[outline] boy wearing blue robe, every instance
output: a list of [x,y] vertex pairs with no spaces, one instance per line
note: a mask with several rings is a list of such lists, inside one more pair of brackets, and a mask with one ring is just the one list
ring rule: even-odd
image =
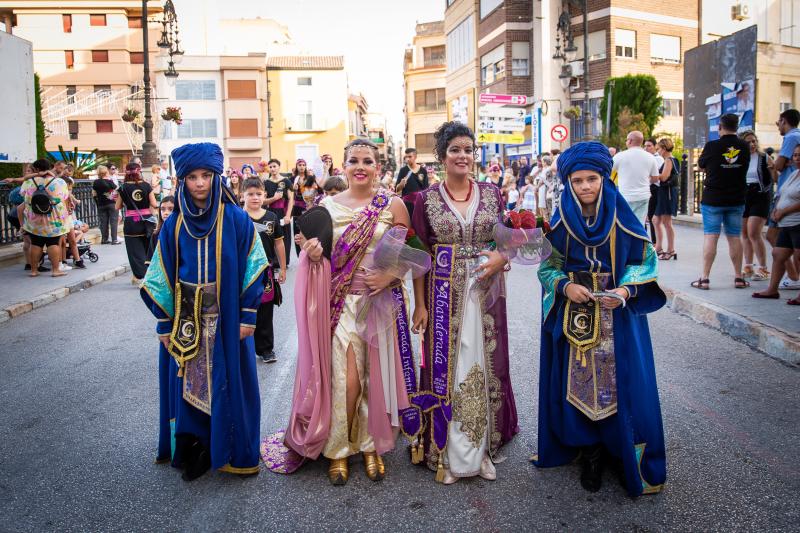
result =
[[652,348],[646,315],[663,307],[667,298],[657,284],[657,263],[655,251],[645,230],[609,178],[613,164],[607,148],[599,142],[581,142],[565,151],[558,160],[558,170],[565,186],[548,235],[554,252],[538,270],[543,292],[540,362],[538,451],[533,461],[539,467],[560,466],[582,457],[581,485],[588,491],[599,491],[605,462],[615,465],[626,490],[633,496],[660,491],[666,478],[664,437]]
[[184,470],[183,477],[187,481],[197,478],[210,468],[243,475],[258,474],[259,465],[260,402],[253,339],[257,310],[263,289],[261,278],[267,265],[263,247],[251,221],[222,182],[223,156],[220,146],[210,143],[187,144],[173,151],[172,156],[179,179],[174,212],[164,223],[140,295],[157,319],[157,333],[161,342],[159,360],[160,412],[159,440],[157,460]]

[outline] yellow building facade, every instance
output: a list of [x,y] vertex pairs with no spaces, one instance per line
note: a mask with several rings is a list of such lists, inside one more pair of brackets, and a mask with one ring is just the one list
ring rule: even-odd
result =
[[298,158],[305,159],[310,166],[324,154],[331,154],[335,165],[339,166],[343,160],[343,149],[349,138],[348,85],[342,56],[284,56],[267,58],[266,70],[269,100],[269,156],[280,160],[284,172],[293,169]]

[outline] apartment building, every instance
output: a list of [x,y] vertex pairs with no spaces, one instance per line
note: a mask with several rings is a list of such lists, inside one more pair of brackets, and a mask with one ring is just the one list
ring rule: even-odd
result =
[[476,125],[476,105],[478,88],[477,33],[479,6],[480,0],[446,0],[444,23],[444,32],[446,36],[446,75],[445,96],[447,107],[448,119],[461,121],[474,130]]
[[702,42],[706,43],[753,25],[757,25],[757,35],[755,125],[762,147],[780,147],[781,137],[774,124],[781,111],[800,107],[800,2],[783,0],[750,0],[746,1],[724,0],[703,0],[701,24]]
[[281,160],[284,168],[293,168],[296,159],[301,158],[311,163],[323,154],[339,154],[349,138],[348,85],[342,56],[280,56],[267,58],[266,65],[270,119],[269,134],[271,156]]
[[[589,32],[588,36],[589,74],[588,88],[583,83],[583,16],[577,8],[571,8],[571,20],[574,42],[578,49],[576,60],[571,64],[574,77],[569,89],[571,105],[583,109],[585,92],[589,93],[592,130],[588,134],[596,136],[602,133],[602,117],[598,116],[605,82],[608,78],[634,74],[650,74],[656,78],[664,101],[664,116],[655,128],[655,132],[681,133],[683,129],[683,55],[688,50],[698,45],[700,0],[677,0],[667,3],[656,0],[588,0]],[[571,120],[572,141],[580,140],[584,135],[582,118]]]
[[350,94],[348,98],[348,140],[353,141],[355,138],[367,136],[367,130],[365,117],[368,112],[368,103],[365,97],[360,94]]
[[436,21],[416,25],[416,30],[411,47],[407,48],[404,55],[405,119],[406,123],[405,134],[405,145],[411,147],[415,147],[418,152],[418,160],[421,164],[432,165],[435,164],[433,132],[447,119],[446,86],[446,49],[444,27],[444,21]]
[[[4,1],[0,3],[0,17],[9,32],[33,43],[34,70],[40,75],[42,92],[43,118],[50,133],[47,139],[47,149],[54,152],[60,144],[70,149],[76,146],[82,150],[98,149],[106,154],[131,156],[135,129],[121,120],[122,113],[142,92],[143,64],[142,2],[135,0]],[[155,21],[162,9],[160,2],[149,2],[148,8],[151,19],[149,26],[151,61],[155,60],[160,49],[155,45],[159,38],[161,25]]]

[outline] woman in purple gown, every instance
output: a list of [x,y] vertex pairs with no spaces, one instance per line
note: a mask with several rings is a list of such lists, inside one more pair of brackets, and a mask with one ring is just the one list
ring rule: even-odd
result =
[[475,155],[475,139],[472,131],[460,123],[446,122],[435,133],[437,158],[445,167],[446,179],[418,194],[413,212],[412,229],[433,255],[433,266],[425,279],[415,280],[414,331],[422,333],[424,349],[421,365],[420,391],[412,395],[412,404],[424,414],[419,436],[421,446],[412,448],[413,462],[424,462],[437,473],[436,481],[452,484],[462,477],[480,476],[491,481],[496,478],[494,463],[499,460],[498,450],[518,432],[517,413],[509,375],[508,337],[503,272],[508,264],[506,257],[493,249],[493,229],[502,219],[503,205],[499,189],[492,183],[478,183],[471,179]]

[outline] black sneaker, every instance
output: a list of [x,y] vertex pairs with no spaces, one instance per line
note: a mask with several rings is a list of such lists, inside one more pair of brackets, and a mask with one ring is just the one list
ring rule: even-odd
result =
[[31,269],[31,265],[29,264],[25,264],[24,269],[26,271],[30,271]]
[[266,354],[262,355],[259,356],[264,363],[273,363],[277,361],[277,359],[276,354],[273,352],[275,351],[271,351]]
[[583,447],[581,475],[580,481],[583,488],[590,492],[595,492],[599,491],[602,485],[602,476],[604,467],[603,456],[603,449],[601,445]]
[[84,269],[86,268],[85,264],[83,260],[79,260],[77,261],[73,261],[73,267],[76,268],[80,269]]
[[49,272],[52,270],[48,267],[46,267],[40,264],[37,270],[39,271],[37,272]]

